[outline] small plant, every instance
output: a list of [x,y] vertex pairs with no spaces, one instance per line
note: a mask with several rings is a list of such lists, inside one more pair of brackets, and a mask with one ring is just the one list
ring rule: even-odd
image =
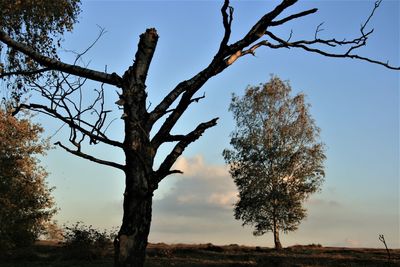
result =
[[388,263],[391,259],[391,257],[390,252],[388,248],[383,234],[380,234],[379,236],[379,240],[384,244],[388,255]]
[[322,248],[322,246],[323,245],[319,244],[311,243],[313,244],[308,244],[307,247],[316,248]]
[[109,252],[112,247],[113,241],[116,235],[116,230],[105,230],[101,231],[92,227],[92,225],[87,226],[81,222],[76,222],[73,226],[64,226],[64,241],[63,243],[65,248],[67,248],[70,253],[72,257],[76,258],[93,260],[92,259],[104,258]]

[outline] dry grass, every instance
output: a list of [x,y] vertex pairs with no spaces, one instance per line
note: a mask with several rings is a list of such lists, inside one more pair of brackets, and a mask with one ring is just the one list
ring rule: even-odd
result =
[[[301,246],[293,246],[280,251],[264,247],[254,247],[235,245],[217,246],[210,244],[200,244],[196,245],[184,244],[178,244],[170,245],[162,243],[148,245],[146,267],[165,266],[185,267],[188,266],[236,266],[292,266],[303,267],[332,266],[400,266],[400,249],[391,250],[392,259],[389,263],[385,249],[361,249],[326,247],[322,247],[317,245]],[[40,241],[33,247],[16,250],[0,254],[0,267],[21,267],[25,266],[36,267],[42,266],[57,267],[71,266],[84,267],[112,267],[112,248],[110,247],[108,255],[100,259],[89,259],[83,260],[73,259],[64,248],[55,242],[46,242]]]

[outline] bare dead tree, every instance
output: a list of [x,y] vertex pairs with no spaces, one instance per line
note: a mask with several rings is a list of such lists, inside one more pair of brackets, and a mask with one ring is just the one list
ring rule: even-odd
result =
[[[147,106],[146,80],[149,67],[157,44],[158,36],[156,29],[148,29],[140,37],[136,54],[133,63],[122,75],[93,70],[76,64],[69,64],[53,58],[46,57],[24,44],[14,40],[4,32],[0,30],[0,41],[9,47],[29,57],[42,67],[28,73],[24,70],[8,73],[0,73],[1,78],[8,76],[34,75],[43,72],[54,71],[58,73],[56,80],[43,84],[33,84],[48,104],[23,103],[17,109],[29,109],[38,111],[58,119],[71,128],[70,141],[72,148],[58,142],[57,144],[72,154],[95,162],[122,170],[125,175],[125,189],[123,206],[124,212],[121,227],[115,241],[115,266],[143,266],[152,213],[152,197],[160,182],[169,175],[182,172],[171,167],[188,146],[195,141],[208,129],[216,125],[218,117],[202,123],[186,134],[174,135],[171,131],[188,107],[203,98],[194,96],[206,82],[226,69],[244,55],[254,55],[256,50],[261,47],[276,49],[283,48],[287,49],[296,48],[328,57],[357,59],[399,71],[400,67],[385,62],[358,55],[355,51],[365,45],[374,30],[366,31],[368,23],[382,1],[377,1],[365,23],[361,27],[359,36],[350,40],[324,39],[318,37],[322,25],[317,26],[313,39],[292,40],[292,34],[286,39],[273,32],[274,28],[317,12],[316,8],[307,10],[282,18],[278,18],[286,9],[295,4],[298,0],[283,0],[274,8],[259,19],[241,39],[231,42],[231,36],[234,10],[229,1],[225,0],[221,10],[224,32],[217,51],[207,67],[201,70],[194,76],[177,84],[150,112]],[[115,103],[123,108],[124,136],[123,142],[110,139],[106,134],[106,119],[109,111],[104,109],[104,91],[101,86],[92,104],[84,108],[79,101],[86,80],[90,80],[117,87],[120,99]],[[81,145],[84,140],[89,140],[91,144],[102,143],[124,150],[125,164],[106,161],[83,152]],[[176,144],[157,169],[153,167],[155,155],[162,144],[171,143]],[[92,122],[88,122],[86,115],[94,112],[98,117]],[[166,118],[158,129],[152,129],[157,121]],[[346,48],[345,52],[333,52],[337,48]]]

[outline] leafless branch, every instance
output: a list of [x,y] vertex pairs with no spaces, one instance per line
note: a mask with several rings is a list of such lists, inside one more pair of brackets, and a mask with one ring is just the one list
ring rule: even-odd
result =
[[123,170],[125,169],[125,166],[117,163],[103,160],[97,158],[82,152],[79,150],[73,150],[65,146],[61,143],[59,142],[57,142],[54,144],[59,146],[68,152],[72,154],[91,161],[104,165],[113,167],[118,169]]
[[[90,139],[90,145],[99,142],[98,138],[92,138],[96,136],[104,139],[108,139],[105,133],[102,129],[107,119],[107,115],[110,111],[104,109],[104,89],[102,84],[100,90],[93,89],[98,95],[93,99],[92,103],[83,108],[82,101],[83,94],[81,89],[86,80],[76,76],[75,80],[70,81],[69,74],[59,73],[59,78],[52,80],[47,80],[44,85],[34,81],[33,84],[33,89],[50,102],[48,106],[53,113],[57,113],[73,123],[68,125],[71,127],[70,138],[71,143],[79,149],[81,143],[87,135]],[[85,118],[85,114],[96,114],[94,123],[90,123]],[[77,131],[81,132],[83,136],[79,136]],[[86,134],[90,132],[90,136]],[[82,131],[84,128],[86,132]]]
[[70,64],[64,63],[56,59],[50,58],[43,55],[24,44],[15,41],[3,31],[0,29],[0,41],[4,43],[10,47],[30,57],[37,62],[47,68],[64,72],[97,81],[121,87],[121,78],[115,73],[109,74],[102,72],[97,71]]
[[172,173],[176,173],[176,171],[172,171],[170,170],[172,166],[180,155],[184,152],[185,148],[191,143],[198,139],[204,132],[206,130],[216,125],[218,118],[215,118],[207,122],[202,123],[197,126],[195,130],[184,136],[179,137],[180,140],[175,146],[171,152],[164,160],[157,171],[155,173],[158,180],[157,182],[161,181],[163,178]]
[[200,100],[205,98],[205,93],[203,93],[203,95],[199,97],[193,98],[192,97],[191,102],[196,102],[197,104]]
[[169,136],[169,134],[171,130],[180,117],[191,103],[196,102],[205,97],[205,95],[201,96],[202,97],[192,98],[192,97],[194,93],[193,91],[188,91],[183,94],[182,98],[176,108],[172,110],[170,115],[163,124],[153,138],[151,142],[153,147],[156,149],[163,143],[166,136]]
[[285,41],[289,42],[291,39],[293,35],[293,30],[291,29],[288,39]]
[[[225,1],[223,7],[221,8],[225,31],[224,36],[221,42],[220,48],[216,55],[210,64],[204,69],[190,79],[179,83],[155,108],[150,114],[149,119],[149,124],[152,124],[165,114],[165,112],[176,99],[182,94],[184,94],[179,102],[178,106],[167,119],[164,131],[168,131],[176,122],[180,118],[182,109],[186,109],[190,103],[189,100],[210,78],[221,72],[229,66],[229,62],[233,62],[238,58],[238,54],[243,54],[242,50],[251,45],[263,36],[266,29],[275,18],[284,10],[298,1],[296,0],[284,0],[270,12],[263,16],[251,29],[244,38],[228,46],[222,45],[228,42],[227,40],[230,35],[230,27],[232,20],[232,16],[228,15],[226,11],[229,6],[229,1]],[[249,50],[247,54],[251,51]]]
[[233,14],[234,10],[229,4],[229,0],[225,0],[223,5],[221,9],[221,12],[223,20],[224,32],[224,36],[221,42],[219,50],[216,55],[218,55],[224,51],[228,44],[230,38],[231,32],[231,26],[233,18]]
[[227,59],[225,61],[228,66],[232,64],[238,59],[243,56],[250,54],[254,56],[255,56],[255,50],[260,47],[262,46],[266,46],[274,48],[272,44],[264,40],[265,41],[261,41],[253,45],[249,48],[245,50],[242,50],[238,51]]
[[[96,26],[99,28],[99,32],[96,38],[85,50],[81,52],[77,52],[73,50],[65,50],[66,52],[70,52],[76,55],[73,65],[77,65],[78,61],[80,61],[83,56],[91,49],[95,46],[95,44],[99,41],[101,37],[105,35],[106,31],[105,28],[102,27],[98,25]],[[107,69],[106,67],[104,72],[107,73]]]
[[288,7],[294,4],[297,0],[286,0],[262,17],[251,29],[244,38],[228,46],[223,44],[227,43],[227,38],[229,37],[230,25],[232,21],[232,16],[229,16],[226,11],[229,5],[229,1],[225,1],[221,9],[224,23],[225,33],[219,50],[210,64],[204,69],[190,79],[179,83],[155,108],[149,115],[149,121],[150,127],[160,118],[164,115],[172,103],[181,95],[183,95],[176,107],[167,118],[153,139],[152,144],[156,150],[162,142],[164,136],[168,135],[171,130],[184,112],[192,102],[191,100],[194,94],[212,77],[223,71],[240,57],[247,54],[254,54],[255,49],[264,44],[261,43],[256,44],[247,49],[243,50],[252,44],[264,35],[265,30],[276,17],[284,10]]
[[299,18],[317,12],[318,10],[317,8],[313,8],[313,9],[308,10],[295,14],[292,15],[280,20],[276,21],[272,21],[269,25],[270,26],[276,26],[281,25],[291,20]]
[[319,24],[316,28],[314,38],[317,39],[317,37],[318,33],[324,30],[324,29],[319,28],[325,23],[323,22]]
[[38,74],[52,70],[49,68],[40,68],[42,69],[32,70],[24,70],[9,72],[5,72],[1,73],[0,71],[0,79],[12,76],[19,76],[17,75],[24,76],[29,76]]
[[78,147],[79,142],[76,142],[76,137],[74,140],[74,136],[77,137],[75,129],[80,132],[85,136],[87,136],[93,141],[91,142],[98,141],[103,142],[103,143],[122,148],[123,144],[119,142],[106,138],[106,137],[91,133],[91,132],[78,125],[77,121],[70,117],[60,113],[55,110],[48,107],[44,105],[34,104],[20,104],[14,112],[14,114],[18,113],[20,110],[25,109],[36,111],[40,112],[60,120],[66,124],[71,128],[72,133],[70,139],[72,143],[76,143],[74,145]]
[[280,15],[283,11],[297,2],[299,0],[282,0],[282,2],[278,5],[270,12],[264,15],[250,30],[245,37],[231,45],[229,47],[226,51],[226,57],[228,57],[234,53],[243,49],[244,49],[252,44],[262,37],[263,37],[266,30],[271,24],[276,17]]
[[365,36],[364,31],[364,30],[367,25],[373,16],[375,12],[379,7],[382,1],[383,0],[379,0],[375,2],[374,7],[372,11],[364,23],[363,25],[362,23],[360,30],[363,36],[364,34]]
[[[380,65],[390,69],[396,70],[400,70],[400,67],[396,67],[389,64],[389,62],[384,62],[377,60],[372,59],[355,54],[351,54],[350,52],[355,49],[365,44],[363,40],[361,44],[358,38],[350,41],[338,41],[334,39],[327,40],[319,39],[309,41],[305,40],[301,40],[293,42],[288,42],[278,37],[267,30],[266,35],[272,38],[273,40],[279,43],[274,47],[270,46],[268,47],[275,48],[299,48],[304,50],[310,52],[316,53],[327,57],[342,58],[348,58],[357,59]],[[330,52],[320,49],[308,46],[312,44],[317,44],[324,45],[332,47],[339,45],[345,45],[354,44],[346,52],[340,53],[334,53]]]

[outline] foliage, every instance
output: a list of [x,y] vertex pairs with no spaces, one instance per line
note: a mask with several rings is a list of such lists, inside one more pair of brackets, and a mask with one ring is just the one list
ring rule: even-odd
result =
[[55,212],[53,199],[51,195],[52,188],[49,188],[45,180],[47,173],[39,164],[39,160],[35,157],[38,155],[44,155],[49,146],[47,140],[44,140],[40,137],[43,130],[40,126],[29,121],[29,119],[17,119],[4,110],[0,109],[0,217],[0,247],[10,247],[30,244],[41,234],[43,233],[45,224],[52,216]]
[[92,227],[92,225],[87,226],[81,222],[77,222],[71,226],[64,226],[64,246],[69,249],[72,257],[76,258],[93,259],[102,258],[107,255],[115,237],[117,233],[113,230],[105,230],[101,231]]
[[46,240],[53,241],[61,241],[64,239],[63,230],[58,224],[56,220],[52,220],[54,221],[48,221],[45,225],[45,231],[44,236]]
[[223,154],[226,161],[230,166],[230,173],[239,190],[239,199],[235,206],[235,218],[243,220],[244,225],[255,225],[254,235],[261,235],[269,231],[281,230],[285,232],[296,230],[300,222],[306,215],[306,210],[302,207],[302,203],[312,193],[318,190],[324,178],[323,162],[325,158],[323,145],[319,140],[319,130],[309,112],[309,105],[305,103],[305,95],[299,94],[294,97],[290,97],[291,89],[289,83],[281,81],[278,77],[272,77],[268,83],[257,86],[247,88],[244,97],[233,96],[230,108],[236,121],[236,129],[231,133],[231,143],[233,150],[224,150]]
[[[57,59],[56,48],[61,46],[62,36],[66,31],[71,31],[74,25],[77,21],[77,17],[80,12],[80,0],[60,0],[56,1],[48,0],[2,0],[0,3],[0,30],[4,31],[15,40],[27,45],[44,55]],[[36,71],[40,66],[28,56],[24,55],[9,47],[4,47],[0,43],[0,74],[15,71]],[[12,88],[15,95],[19,95],[22,89],[24,79],[28,79],[32,77],[39,77],[36,75],[15,79],[11,79],[7,86]]]

